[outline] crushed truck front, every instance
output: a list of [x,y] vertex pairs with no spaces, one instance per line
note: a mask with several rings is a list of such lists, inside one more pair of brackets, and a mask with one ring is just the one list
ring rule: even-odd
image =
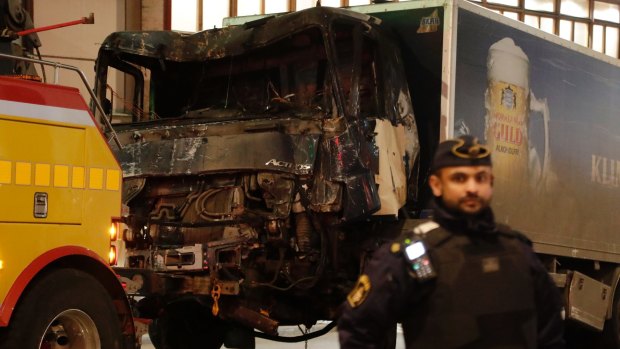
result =
[[[175,301],[201,304],[221,318],[228,318],[273,335],[280,324],[313,324],[319,319],[334,319],[339,304],[359,273],[360,257],[400,229],[372,229],[394,223],[408,196],[416,196],[408,184],[417,181],[415,168],[418,153],[417,134],[411,102],[397,47],[377,26],[375,18],[338,9],[318,8],[278,17],[272,17],[236,27],[208,31],[187,36],[170,32],[113,33],[102,45],[97,64],[97,93],[112,112],[125,102],[131,122],[115,125],[123,148],[114,148],[124,174],[123,200],[130,213],[124,218],[126,255],[118,270],[128,280],[135,293],[146,296],[137,306],[144,315],[164,312],[158,323],[175,321]],[[117,91],[107,90],[107,79],[120,71],[131,81],[122,102]],[[216,320],[203,317],[198,323]],[[221,338],[208,338],[216,344]]]

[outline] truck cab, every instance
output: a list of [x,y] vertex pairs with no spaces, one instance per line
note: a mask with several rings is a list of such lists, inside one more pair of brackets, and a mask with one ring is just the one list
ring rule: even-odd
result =
[[[398,233],[398,229],[389,230],[371,229],[374,224],[394,224],[408,197],[416,197],[419,146],[415,118],[398,48],[389,36],[378,27],[375,18],[339,9],[316,8],[280,17],[267,18],[237,26],[186,35],[172,32],[113,32],[103,43],[97,62],[96,95],[114,111],[124,110],[115,126],[122,148],[112,145],[123,171],[123,202],[128,208],[122,262],[116,270],[128,280],[140,280],[133,293],[144,297],[138,307],[145,314],[162,313],[151,304],[163,307],[163,316],[156,323],[175,323],[175,304],[197,304],[209,310],[219,319],[232,319],[246,328],[255,328],[275,337],[279,324],[312,324],[321,319],[334,319],[338,306],[359,274],[359,254]],[[109,77],[122,73],[128,81],[124,97],[106,87]],[[223,338],[207,338],[216,348]],[[202,322],[215,321],[204,315]],[[162,325],[159,331],[173,331]]]

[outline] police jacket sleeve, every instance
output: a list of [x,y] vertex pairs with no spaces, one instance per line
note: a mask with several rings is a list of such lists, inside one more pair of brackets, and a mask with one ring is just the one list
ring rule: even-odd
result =
[[565,349],[564,332],[564,324],[561,313],[562,311],[562,300],[558,289],[552,280],[547,271],[531,248],[527,246],[527,255],[532,267],[537,311],[537,320],[538,332],[537,339],[538,343],[537,348],[542,349]]
[[375,349],[383,348],[385,344],[395,339],[387,336],[394,336],[396,323],[400,320],[407,301],[407,295],[413,284],[413,280],[406,271],[404,258],[398,253],[391,253],[390,244],[386,244],[376,251],[373,257],[365,269],[353,291],[349,295],[342,306],[342,314],[338,322],[339,337],[341,348],[371,348]]

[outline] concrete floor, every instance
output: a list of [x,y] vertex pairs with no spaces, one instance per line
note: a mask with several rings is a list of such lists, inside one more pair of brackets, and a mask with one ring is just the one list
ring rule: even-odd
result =
[[[260,339],[256,339],[256,349],[339,349],[338,336],[337,329],[333,329],[332,331],[320,337],[310,340],[306,343],[284,343],[276,342]],[[567,326],[566,330],[567,338],[567,349],[601,348],[609,349],[607,346],[598,344],[598,338],[600,334],[592,332],[576,326]],[[283,336],[299,336],[301,333],[297,327],[281,327],[278,332]],[[396,349],[404,349],[405,347],[400,324],[397,329],[398,333]],[[154,349],[149,339],[148,335],[144,335],[142,349]],[[319,322],[313,329],[318,329],[323,328]]]
[[[256,349],[339,349],[337,329],[333,329],[332,331],[320,337],[310,340],[306,343],[283,343],[259,339],[256,340]],[[282,327],[279,331],[280,335],[285,336],[298,336],[302,334],[297,327]],[[399,325],[396,349],[403,349],[405,348],[401,330]],[[142,349],[154,349],[147,335],[143,337],[143,342]],[[321,324],[317,324],[317,329],[322,328]]]

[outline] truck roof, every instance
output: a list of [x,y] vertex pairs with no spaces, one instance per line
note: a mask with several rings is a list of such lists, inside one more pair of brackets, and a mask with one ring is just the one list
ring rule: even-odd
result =
[[111,50],[117,53],[123,53],[180,62],[189,61],[201,61],[239,55],[250,50],[261,47],[301,29],[311,27],[320,27],[326,29],[333,20],[340,19],[352,21],[379,22],[379,19],[367,15],[341,9],[325,7],[316,7],[296,12],[266,17],[237,26],[208,30],[189,35],[177,32],[165,31],[115,32],[108,36],[102,44],[101,50]]

